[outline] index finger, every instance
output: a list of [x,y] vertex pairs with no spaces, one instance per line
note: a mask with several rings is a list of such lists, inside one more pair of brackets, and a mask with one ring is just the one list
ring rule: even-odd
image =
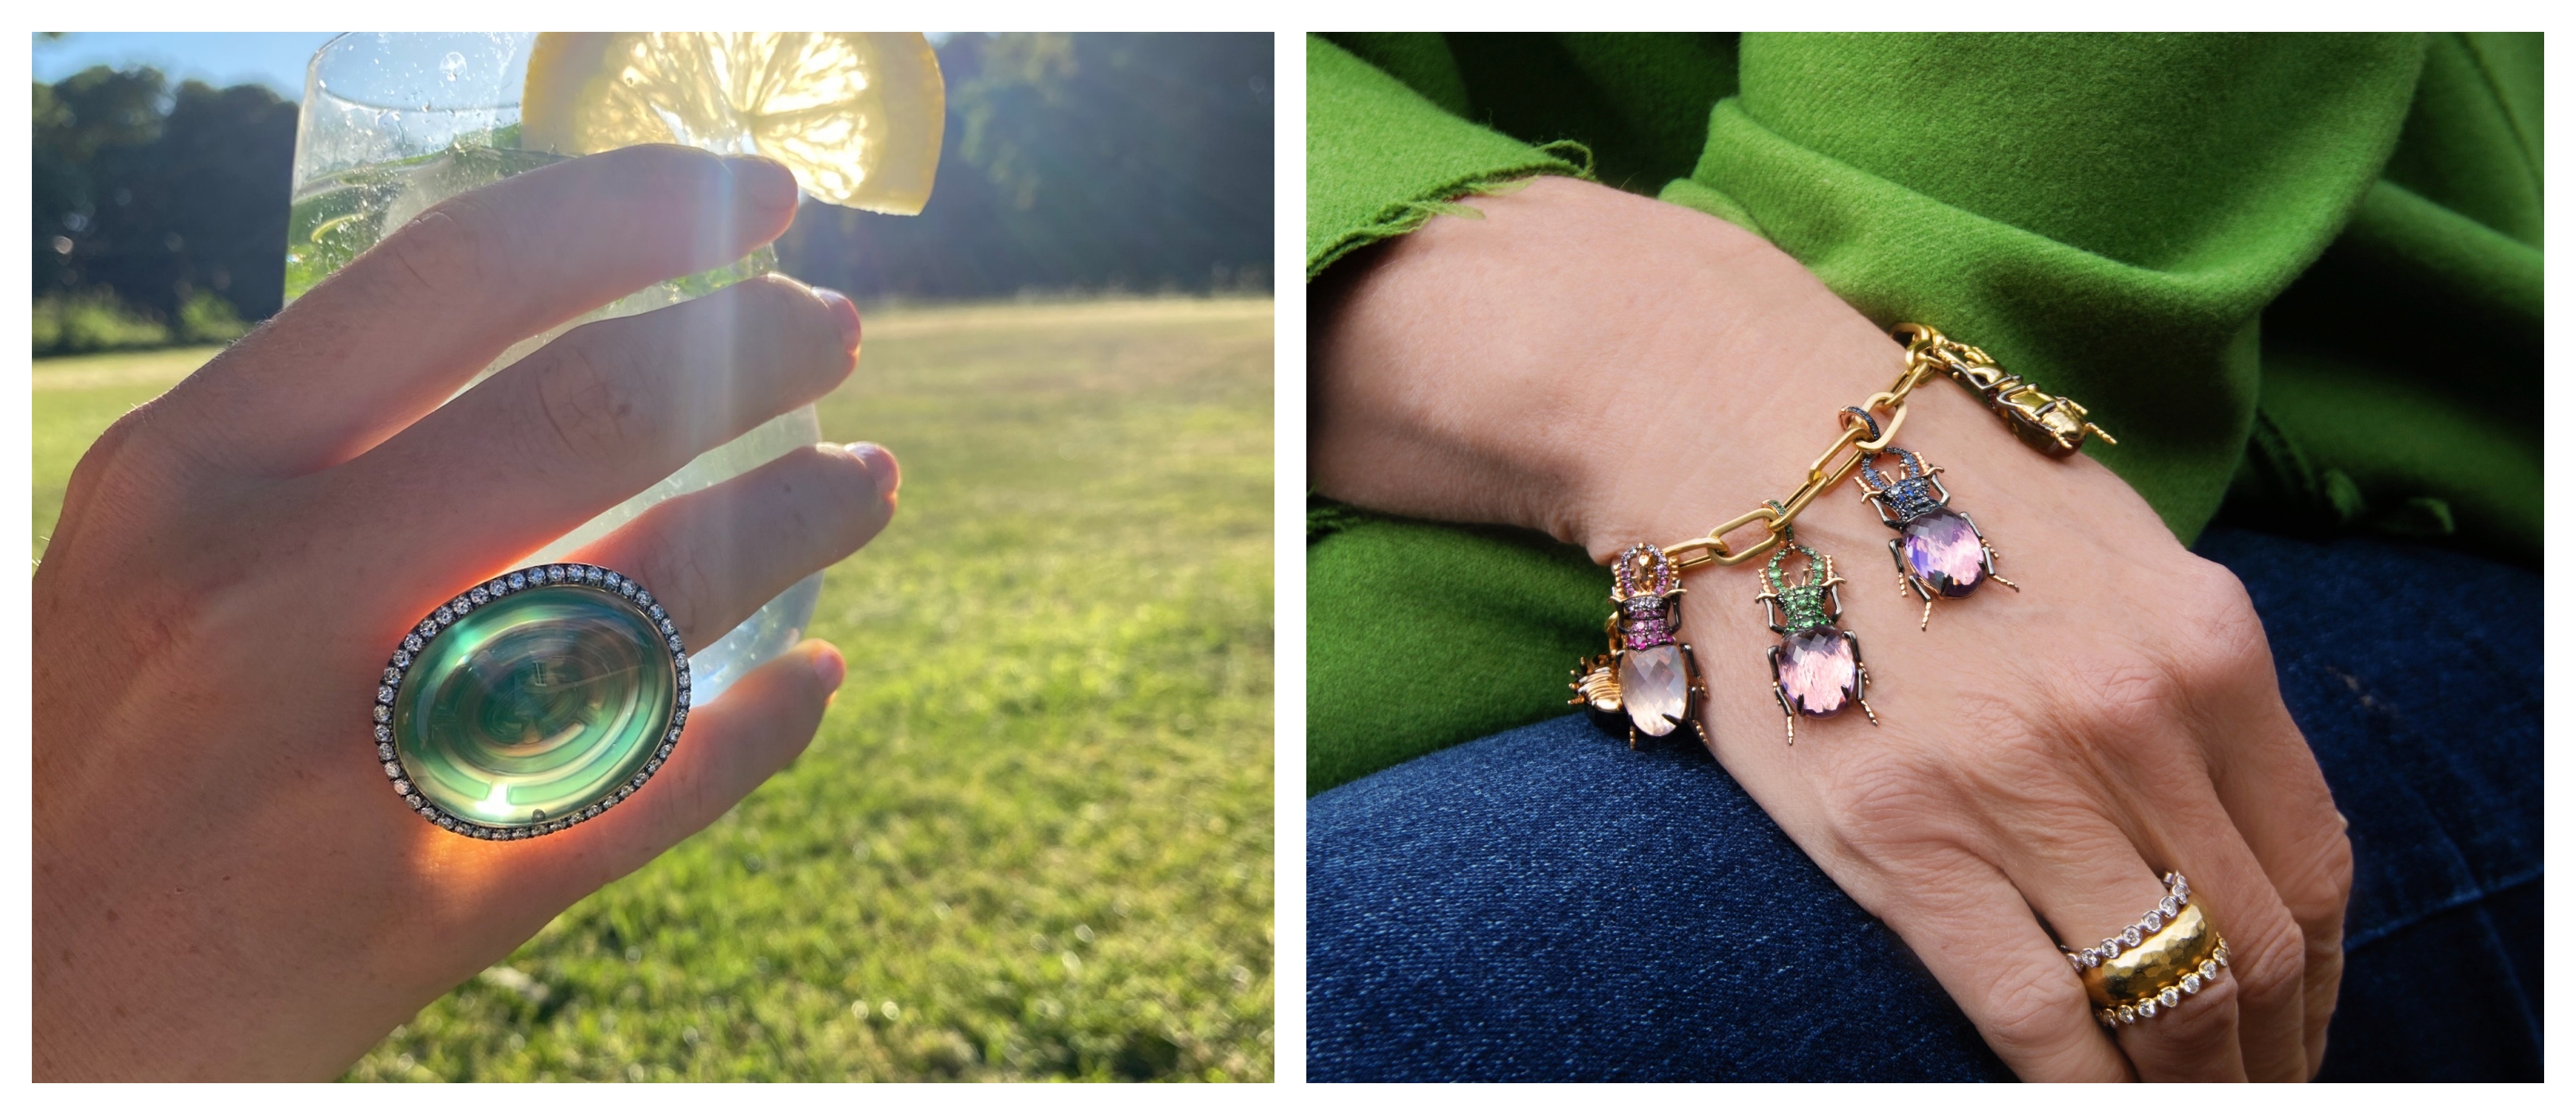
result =
[[204,458],[249,474],[301,475],[349,460],[434,408],[512,345],[652,284],[729,263],[783,233],[794,216],[797,192],[791,172],[766,158],[719,156],[672,145],[623,148],[530,171],[445,199],[391,234],[170,393],[163,406],[192,420],[180,426],[216,443],[197,447]]

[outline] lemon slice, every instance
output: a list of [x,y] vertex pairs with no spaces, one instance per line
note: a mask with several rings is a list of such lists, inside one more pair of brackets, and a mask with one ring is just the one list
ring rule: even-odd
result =
[[935,54],[920,33],[540,33],[532,50],[522,106],[522,146],[576,156],[643,143],[674,143],[727,153],[765,155],[790,167],[806,194],[827,203],[885,213],[918,214],[931,192],[944,127],[944,84]]

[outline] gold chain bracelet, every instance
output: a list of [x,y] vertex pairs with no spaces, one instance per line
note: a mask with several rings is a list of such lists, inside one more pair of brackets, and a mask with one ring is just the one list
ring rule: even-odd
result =
[[[2054,458],[2072,455],[2089,435],[2117,445],[2073,400],[2049,394],[1998,367],[1983,350],[1951,340],[1928,326],[1902,322],[1891,333],[1906,346],[1907,365],[1890,388],[1839,412],[1841,433],[1808,467],[1804,481],[1786,500],[1771,501],[1689,540],[1658,548],[1640,542],[1614,562],[1613,614],[1607,624],[1610,652],[1583,660],[1575,671],[1573,704],[1584,705],[1607,731],[1625,732],[1631,747],[1687,726],[1706,739],[1695,705],[1707,693],[1689,644],[1678,642],[1680,572],[1706,564],[1737,566],[1769,553],[1761,595],[1770,629],[1784,639],[1767,653],[1790,744],[1799,715],[1823,719],[1855,705],[1877,724],[1879,720],[1865,699],[1869,676],[1856,635],[1839,627],[1842,605],[1832,559],[1794,541],[1794,519],[1818,498],[1858,470],[1864,497],[1899,536],[1889,542],[1901,594],[1909,591],[1923,600],[1922,626],[1927,628],[1936,599],[1965,597],[1989,578],[2021,591],[1995,571],[1996,553],[1972,518],[1951,508],[1939,468],[1892,444],[1906,417],[1910,392],[1938,372],[1978,395],[2022,442]],[[1807,560],[1800,582],[1789,584],[1781,562],[1794,552]],[[1760,540],[1730,548],[1725,537],[1760,522]],[[1872,462],[1891,452],[1904,463],[1901,475],[1880,474]]]
[[[1804,484],[1786,500],[1765,504],[1715,527],[1702,536],[1663,547],[1683,571],[1713,562],[1727,567],[1741,564],[1777,547],[1790,537],[1790,523],[1816,498],[1840,483],[1860,461],[1885,451],[1904,422],[1910,391],[1937,372],[1945,372],[1964,387],[1979,394],[2023,441],[2055,458],[2073,454],[2089,433],[2115,445],[2118,441],[2086,419],[2087,411],[2073,400],[2050,395],[1998,367],[1983,350],[1951,340],[1928,326],[1902,322],[1890,332],[1906,344],[1907,366],[1890,388],[1840,412],[1843,429],[1838,439],[1810,464]],[[1739,550],[1727,546],[1724,537],[1758,521],[1765,523],[1766,537]],[[1887,416],[1882,425],[1874,416],[1883,410]]]

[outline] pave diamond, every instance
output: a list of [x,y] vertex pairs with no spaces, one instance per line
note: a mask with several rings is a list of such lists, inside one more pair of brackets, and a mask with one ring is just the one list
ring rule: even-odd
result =
[[397,651],[393,657],[393,661],[396,667],[408,667],[412,661],[411,647]]
[[392,762],[395,758],[394,750],[390,743],[379,744],[378,751],[380,762]]
[[380,686],[376,692],[376,702],[390,705],[394,698],[394,690],[389,686]]
[[471,603],[478,606],[489,602],[491,595],[485,586],[478,585],[468,593],[467,598]]
[[630,598],[637,596],[641,591],[640,587],[630,580],[622,582],[618,587],[621,595]]
[[382,673],[383,684],[390,685],[398,684],[401,679],[403,673],[398,669],[389,667]]
[[380,742],[389,742],[392,737],[390,725],[375,725],[374,732],[375,738]]
[[413,786],[408,780],[396,779],[392,785],[398,794],[409,796],[413,794]]
[[402,643],[403,650],[416,652],[422,647],[422,633],[415,632],[406,635]]
[[387,706],[379,704],[373,707],[372,714],[375,723],[386,723],[390,721],[390,710]]
[[527,583],[527,574],[523,571],[511,573],[508,578],[508,586],[511,591],[518,591],[524,589]]
[[654,601],[652,595],[647,591],[639,589],[635,597],[637,603],[641,606],[649,607],[653,605]]

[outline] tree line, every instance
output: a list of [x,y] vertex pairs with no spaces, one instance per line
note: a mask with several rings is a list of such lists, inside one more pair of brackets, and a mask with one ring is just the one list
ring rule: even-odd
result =
[[[1271,36],[1206,34],[956,34],[938,47],[950,106],[936,185],[923,214],[899,218],[808,203],[777,249],[786,272],[863,298],[967,299],[1048,293],[1270,290],[1272,245],[1273,73]],[[48,326],[85,307],[125,314],[137,327],[122,336],[103,324],[72,341],[57,323],[53,348],[109,347],[117,337],[212,340],[275,312],[280,303],[297,106],[262,85],[173,84],[157,70],[94,68],[33,90],[33,279],[42,349]]]

